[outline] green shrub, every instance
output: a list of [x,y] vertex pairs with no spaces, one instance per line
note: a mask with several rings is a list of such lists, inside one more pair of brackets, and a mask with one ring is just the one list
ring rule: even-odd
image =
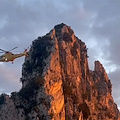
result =
[[35,91],[39,89],[39,87],[43,85],[44,83],[44,79],[40,76],[39,76],[33,80],[29,81],[29,82],[25,87],[20,90],[18,94],[23,98],[27,100],[29,100],[29,98],[33,96]]
[[38,69],[41,74],[42,74],[43,68],[45,65],[44,59],[45,59],[50,55],[50,51],[47,50],[51,49],[52,43],[51,45],[51,40],[50,36],[42,36],[44,37],[39,37],[39,38],[33,41],[32,45],[33,51],[31,51],[31,56],[30,56],[32,60],[31,61],[27,60],[24,64],[24,68],[27,73],[32,73],[34,69]]

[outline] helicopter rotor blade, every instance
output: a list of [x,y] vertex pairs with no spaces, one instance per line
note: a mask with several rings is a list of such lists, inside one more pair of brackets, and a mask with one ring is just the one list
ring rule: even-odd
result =
[[0,49],[1,51],[6,52],[8,52],[2,49]]
[[11,51],[19,47],[15,47],[10,50],[8,51]]
[[0,52],[0,53],[4,53],[5,52]]

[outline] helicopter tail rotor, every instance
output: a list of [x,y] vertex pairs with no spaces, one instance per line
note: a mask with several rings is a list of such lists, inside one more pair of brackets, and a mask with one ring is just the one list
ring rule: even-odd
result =
[[24,54],[27,58],[29,56],[28,53],[28,49],[25,49]]

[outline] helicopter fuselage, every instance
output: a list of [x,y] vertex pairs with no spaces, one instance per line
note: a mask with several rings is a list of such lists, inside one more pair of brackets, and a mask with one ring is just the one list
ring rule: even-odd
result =
[[7,52],[1,56],[0,57],[0,62],[7,62],[12,61],[13,63],[14,59],[27,55],[27,50],[26,50],[22,53],[18,54],[14,54],[11,52]]

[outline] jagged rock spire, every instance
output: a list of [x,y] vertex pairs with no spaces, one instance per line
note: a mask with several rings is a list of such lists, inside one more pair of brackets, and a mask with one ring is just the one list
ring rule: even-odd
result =
[[95,61],[95,68],[93,72],[89,70],[87,55],[87,49],[85,43],[75,36],[75,34],[71,27],[63,23],[55,26],[50,32],[45,35],[34,40],[32,44],[31,48],[29,52],[29,57],[25,58],[25,63],[23,64],[22,75],[21,82],[22,80],[22,89],[18,93],[14,92],[9,99],[6,95],[0,96],[0,101],[2,101],[0,105],[0,120],[37,120],[35,119],[42,120],[120,120],[119,113],[116,104],[115,104],[111,94],[112,86],[107,74],[103,66],[99,61]]

